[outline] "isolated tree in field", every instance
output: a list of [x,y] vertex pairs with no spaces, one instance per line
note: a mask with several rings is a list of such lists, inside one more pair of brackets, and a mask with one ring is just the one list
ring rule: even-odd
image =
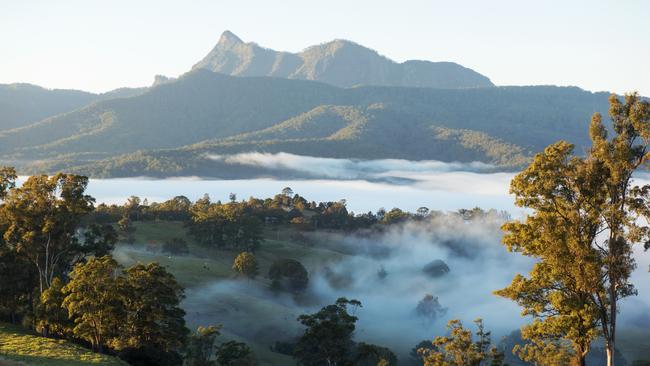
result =
[[360,306],[359,301],[340,298],[334,304],[326,306],[316,313],[302,315],[297,318],[306,328],[304,333],[297,342],[294,351],[294,356],[297,360],[299,365],[311,366],[322,365],[347,365],[351,359],[355,347],[352,339],[355,328],[355,324],[358,318],[348,313],[348,305]]
[[54,277],[67,271],[69,267],[88,253],[85,247],[79,243],[76,234],[81,218],[93,209],[94,199],[85,193],[89,178],[67,174],[59,174],[52,176],[41,175],[29,177],[21,187],[14,187],[10,175],[4,175],[1,187],[4,203],[1,210],[8,226],[3,236],[6,243],[20,255],[26,258],[34,265],[39,277],[40,293],[49,287]]
[[449,321],[448,326],[451,335],[443,337],[437,336],[432,343],[433,347],[425,347],[418,350],[422,357],[424,362],[424,366],[480,366],[485,365],[498,366],[503,365],[504,354],[495,347],[491,345],[491,336],[490,332],[485,330],[482,320],[478,319],[473,322],[477,325],[476,338],[472,334],[471,330],[464,328],[462,322],[458,319]]
[[246,276],[250,279],[254,279],[259,273],[259,268],[257,260],[253,254],[249,252],[241,252],[235,259],[232,268],[235,271],[239,274]]
[[504,243],[508,249],[538,259],[527,279],[519,274],[509,287],[496,293],[517,301],[524,309],[524,313],[536,318],[535,330],[528,333],[534,337],[546,337],[552,342],[562,338],[571,341],[577,357],[581,357],[583,363],[591,340],[600,335],[605,339],[608,365],[613,366],[619,300],[637,293],[629,280],[635,264],[632,254],[633,244],[650,243],[650,230],[639,218],[650,219],[650,186],[632,186],[632,175],[638,168],[647,167],[648,157],[647,149],[650,138],[650,104],[633,94],[625,97],[624,105],[614,96],[610,97],[610,113],[614,135],[610,138],[599,114],[593,116],[589,132],[593,144],[585,157],[573,156],[573,145],[561,141],[548,147],[543,153],[537,155],[529,167],[512,180],[511,191],[516,197],[516,204],[532,211],[524,222],[512,222],[504,225]]
[[309,281],[307,269],[298,261],[293,259],[279,259],[274,261],[269,269],[268,276],[272,281],[272,288],[275,289],[280,290],[284,289],[293,292],[301,292],[306,289]]
[[185,311],[180,307],[180,303],[184,297],[183,289],[166,269],[157,263],[143,264],[139,263],[126,270],[125,280],[122,287],[123,300],[126,317],[120,332],[119,343],[115,348],[120,349],[128,347],[138,349],[150,347],[166,352],[171,352],[182,346],[186,339],[188,332],[184,322]]
[[70,274],[70,282],[61,290],[65,296],[63,306],[67,309],[69,317],[74,318],[75,324],[73,331],[74,336],[91,343],[93,350],[102,352],[105,346],[117,336],[125,318],[125,310],[123,302],[123,296],[120,291],[123,287],[122,267],[110,256],[91,258],[85,263],[76,264]]

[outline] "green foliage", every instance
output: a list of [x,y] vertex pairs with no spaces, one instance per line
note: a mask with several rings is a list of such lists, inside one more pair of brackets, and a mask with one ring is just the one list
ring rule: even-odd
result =
[[94,255],[99,257],[107,255],[111,253],[118,239],[118,235],[112,225],[103,225],[91,224],[83,231],[84,241],[84,246],[86,251],[91,253]]
[[166,352],[171,352],[181,347],[184,343],[188,332],[184,322],[185,311],[180,308],[180,303],[184,297],[182,288],[176,281],[173,275],[157,263],[143,264],[139,263],[127,269],[123,287],[124,297],[122,301],[127,314],[119,335],[119,346],[114,343],[114,348],[140,348],[151,347]]
[[5,319],[13,323],[19,323],[22,317],[31,313],[32,309],[32,301],[34,289],[38,286],[38,276],[32,264],[23,257],[18,255],[15,251],[11,250],[0,239],[0,294],[0,315]]
[[51,286],[41,294],[34,308],[35,322],[36,330],[41,332],[46,336],[50,336],[55,335],[61,337],[66,337],[70,335],[74,326],[74,322],[70,318],[68,312],[63,305],[65,296],[63,292],[64,283],[56,276],[52,282]]
[[[59,276],[67,271],[72,264],[87,254],[92,254],[84,246],[79,243],[75,234],[82,217],[92,210],[94,199],[84,193],[88,183],[88,177],[60,173],[50,177],[46,175],[29,177],[20,187],[15,187],[5,190],[2,210],[7,226],[3,236],[6,243],[20,255],[28,259],[35,267],[38,273],[41,293],[50,286],[55,276]],[[13,185],[9,179],[9,186]],[[7,183],[2,184],[7,188]]]
[[97,258],[90,258],[88,262],[75,265],[70,275],[70,281],[63,287],[62,292],[66,296],[63,303],[68,312],[70,318],[74,319],[75,325],[73,329],[74,337],[88,341],[96,351],[103,351],[104,347],[119,337],[120,328],[124,325],[123,321],[126,317],[122,291],[124,287],[124,279],[122,273],[122,269],[112,257],[106,256]]
[[230,202],[226,204],[216,203],[212,203],[208,200],[199,200],[192,206],[191,211],[192,218],[189,224],[189,232],[203,245],[223,248],[244,250],[253,252],[260,245],[262,224],[260,220],[251,214],[251,207],[245,202]]
[[491,345],[491,336],[489,331],[485,331],[482,319],[478,319],[473,322],[477,325],[476,338],[473,337],[471,330],[464,328],[461,320],[452,320],[447,324],[451,335],[443,337],[437,336],[432,343],[433,347],[423,347],[417,351],[423,356],[424,366],[479,366],[484,365],[499,366],[503,365],[504,354]]
[[503,241],[508,249],[537,259],[528,277],[517,275],[509,286],[495,293],[513,300],[523,307],[523,314],[535,317],[535,322],[523,330],[522,335],[533,342],[520,350],[528,357],[546,353],[544,349],[561,347],[563,339],[570,342],[578,362],[583,364],[592,342],[598,335],[605,338],[608,361],[613,362],[619,299],[636,294],[629,280],[635,264],[632,254],[633,245],[642,242],[650,242],[650,230],[640,218],[647,220],[650,215],[650,187],[631,186],[632,174],[641,167],[647,166],[648,156],[647,149],[650,138],[650,104],[634,94],[626,96],[624,105],[613,95],[610,99],[610,113],[615,134],[610,140],[600,114],[594,114],[589,131],[593,144],[586,157],[573,156],[573,146],[563,141],[551,145],[535,157],[531,165],[513,179],[510,190],[516,197],[515,204],[533,211],[524,222],[509,222],[502,227],[505,232]]
[[306,328],[304,333],[297,342],[294,351],[294,355],[299,365],[313,366],[320,365],[342,365],[351,359],[354,349],[354,344],[352,339],[357,317],[348,313],[348,306],[355,307],[360,307],[361,303],[356,300],[349,300],[345,298],[339,298],[335,304],[326,306],[316,313],[302,315],[297,318]]
[[256,363],[251,350],[249,346],[244,343],[233,341],[229,341],[221,344],[217,347],[216,354],[216,360],[218,365],[223,366],[254,366]]
[[232,269],[238,273],[247,277],[251,279],[255,278],[259,273],[259,267],[257,261],[255,257],[252,253],[248,252],[241,252],[235,259],[233,263]]
[[282,290],[287,290],[293,292],[303,292],[307,287],[309,279],[307,270],[305,268],[301,263],[293,259],[279,259],[272,263],[269,269],[268,276],[272,281],[272,285],[274,289]]
[[70,274],[70,282],[61,290],[64,296],[63,305],[67,310],[69,317],[74,320],[73,336],[91,343],[94,350],[103,351],[106,346],[116,350],[131,349],[142,350],[153,347],[161,352],[172,352],[183,345],[187,334],[184,319],[185,312],[178,306],[183,297],[183,290],[176,282],[173,276],[157,263],[133,265],[125,271],[111,256],[91,258],[85,263],[77,264]]

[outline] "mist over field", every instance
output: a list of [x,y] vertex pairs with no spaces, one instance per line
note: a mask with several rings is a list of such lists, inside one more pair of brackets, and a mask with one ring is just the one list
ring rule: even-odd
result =
[[[530,264],[529,260],[508,253],[500,244],[499,226],[503,219],[495,215],[469,223],[456,216],[444,216],[420,223],[410,223],[392,228],[383,234],[362,235],[320,234],[308,238],[315,247],[326,248],[346,254],[343,258],[324,265],[309,268],[310,284],[306,295],[295,299],[285,295],[276,295],[268,289],[242,281],[217,281],[204,287],[194,289],[189,292],[186,304],[190,320],[199,323],[212,322],[222,323],[228,328],[258,336],[261,341],[271,342],[279,334],[284,334],[287,340],[299,335],[296,318],[300,314],[312,312],[342,296],[360,300],[364,306],[356,311],[359,320],[355,339],[388,346],[404,355],[419,341],[444,333],[447,320],[459,318],[468,323],[478,317],[484,317],[487,326],[500,336],[508,333],[522,324],[524,320],[517,316],[519,310],[512,302],[495,297],[491,292],[508,284],[514,274],[526,270]],[[211,314],[211,307],[231,296],[238,299],[243,293],[253,301],[273,304],[269,316],[245,327],[231,316],[238,311],[236,307]],[[415,310],[418,304],[428,293],[437,298],[444,309],[435,318],[418,316]],[[427,264],[440,259],[449,266],[449,273],[436,277],[422,271]],[[271,333],[268,328],[279,328]],[[383,269],[385,277],[379,274]]]

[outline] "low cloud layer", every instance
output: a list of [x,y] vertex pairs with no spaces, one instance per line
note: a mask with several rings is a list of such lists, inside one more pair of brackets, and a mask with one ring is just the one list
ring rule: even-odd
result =
[[302,173],[313,178],[346,179],[392,179],[399,178],[410,179],[413,174],[437,173],[458,171],[485,172],[493,170],[493,166],[479,162],[465,163],[447,163],[433,160],[413,161],[398,159],[385,159],[369,160],[349,159],[327,158],[297,155],[283,152],[277,153],[270,153],[251,152],[231,155],[210,155],[209,158],[231,165],[244,165],[263,168],[272,170],[287,171]]

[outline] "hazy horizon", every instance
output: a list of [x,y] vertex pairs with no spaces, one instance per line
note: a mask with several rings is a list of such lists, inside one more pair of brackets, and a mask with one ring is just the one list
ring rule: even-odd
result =
[[[0,58],[0,83],[24,82],[52,88],[103,92],[121,87],[150,86],[156,73],[173,77],[186,72],[212,48],[223,31],[230,30],[244,40],[277,50],[297,52],[309,46],[339,38],[354,41],[398,62],[413,59],[456,62],[487,76],[497,85],[570,85],[593,91],[629,92],[635,90],[650,96],[650,74],[644,72],[650,49],[642,46],[650,34],[650,25],[643,20],[650,10],[650,3],[642,1],[548,2],[537,4],[508,1],[491,2],[467,1],[456,3],[409,1],[399,8],[383,3],[360,1],[352,4],[337,1],[303,7],[288,1],[280,5],[258,1],[246,1],[225,5],[215,2],[143,1],[135,3],[124,1],[101,4],[72,0],[54,3],[42,1],[4,3],[0,18],[0,42],[8,54]],[[634,57],[616,57],[624,54]]]

